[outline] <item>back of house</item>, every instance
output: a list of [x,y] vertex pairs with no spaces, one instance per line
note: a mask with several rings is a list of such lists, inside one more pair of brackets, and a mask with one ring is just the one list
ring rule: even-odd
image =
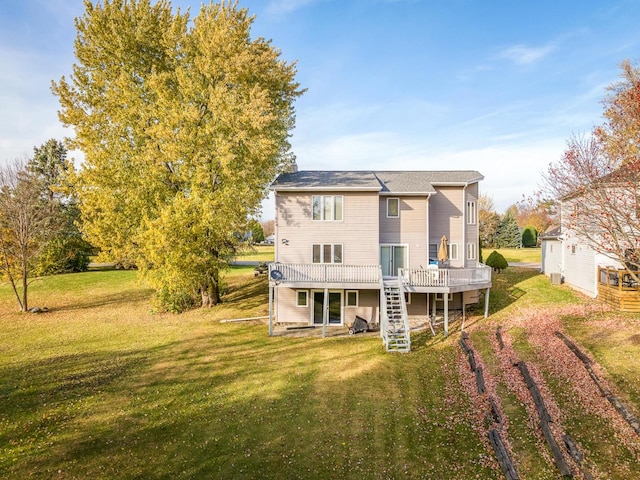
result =
[[[426,320],[438,310],[446,311],[479,301],[479,290],[490,288],[490,271],[478,261],[478,236],[477,205],[482,175],[476,171],[300,171],[280,175],[272,185],[276,204],[275,235],[275,262],[272,266],[271,280],[275,288],[273,314],[278,323],[314,325],[350,325],[358,315],[374,326],[383,323],[392,314],[391,296],[403,295],[397,307],[406,318],[415,321]],[[439,249],[444,241],[447,258],[438,260]]]

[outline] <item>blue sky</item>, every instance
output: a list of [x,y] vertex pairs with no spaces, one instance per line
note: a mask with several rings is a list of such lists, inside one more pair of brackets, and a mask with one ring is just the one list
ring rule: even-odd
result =
[[[535,190],[548,163],[558,160],[571,133],[587,132],[602,120],[601,101],[608,85],[617,80],[622,59],[640,60],[640,1],[603,1],[355,0],[240,0],[256,17],[252,34],[271,39],[286,60],[298,60],[298,80],[308,91],[297,103],[297,125],[291,140],[300,169],[372,169],[403,170],[476,169],[486,176],[480,189],[493,197],[499,212]],[[82,0],[0,0],[0,162],[31,154],[34,146],[69,134],[57,120],[58,103],[50,92],[50,82],[70,73],[73,62],[74,18],[83,12]],[[197,12],[201,1],[175,0],[171,4]],[[265,202],[264,217],[272,217],[272,202]]]

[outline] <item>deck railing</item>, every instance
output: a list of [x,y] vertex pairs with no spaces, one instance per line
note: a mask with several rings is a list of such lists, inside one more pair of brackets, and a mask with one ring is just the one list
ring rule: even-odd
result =
[[[350,265],[328,264],[307,264],[273,263],[269,265],[269,277],[281,283],[348,283],[361,284],[365,283],[378,284],[381,279],[381,270],[379,265]],[[483,264],[475,268],[438,268],[416,269],[400,269],[399,273],[404,285],[424,287],[444,287],[487,283],[491,281],[491,269]],[[280,273],[273,274],[274,270]]]
[[[295,282],[336,283],[367,283],[378,284],[380,280],[380,265],[350,265],[328,264],[291,264],[273,263],[269,265],[269,274],[271,279],[276,279],[278,276],[281,283]],[[281,272],[274,277],[273,271]]]
[[636,291],[640,290],[640,285],[636,279],[640,276],[640,272],[633,272],[633,275],[629,270],[617,269],[613,267],[599,267],[598,278],[600,284],[622,291]]
[[491,281],[491,268],[484,265],[480,265],[475,268],[450,268],[446,269],[438,268],[416,269],[400,269],[400,275],[405,285],[424,287],[445,287],[486,283]]

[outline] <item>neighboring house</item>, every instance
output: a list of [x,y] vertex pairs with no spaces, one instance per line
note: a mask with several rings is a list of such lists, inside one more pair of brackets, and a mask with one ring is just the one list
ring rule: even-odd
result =
[[[600,270],[608,268],[616,270],[623,266],[612,256],[597,252],[591,247],[578,235],[564,225],[547,232],[542,237],[542,272],[551,277],[555,274],[559,274],[562,281],[577,290],[593,298],[598,297],[600,280]],[[568,208],[575,208],[575,201],[567,201],[562,204],[561,211],[561,219]]]
[[276,235],[272,234],[265,237],[264,243],[267,244],[271,245],[275,243],[275,236]]
[[546,231],[540,236],[542,253],[542,272],[549,276],[553,274],[562,275],[562,236],[561,227],[555,227]]
[[[301,171],[280,175],[271,187],[275,193],[276,217],[275,263],[270,265],[271,292],[270,311],[270,332],[274,320],[281,324],[334,325],[350,325],[358,315],[379,328],[386,348],[407,351],[410,345],[408,317],[429,319],[438,310],[443,311],[447,331],[449,309],[479,302],[479,291],[485,288],[485,315],[491,284],[491,270],[478,262],[478,224],[477,219],[478,183],[484,177],[476,171]],[[440,268],[437,264],[438,248],[443,235],[448,240],[449,268]]]

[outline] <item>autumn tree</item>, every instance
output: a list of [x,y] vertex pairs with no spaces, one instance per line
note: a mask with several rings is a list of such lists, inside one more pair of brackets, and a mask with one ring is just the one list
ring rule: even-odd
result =
[[28,287],[41,251],[55,232],[55,215],[50,207],[48,195],[41,178],[28,169],[25,161],[17,160],[0,167],[0,270],[12,288],[20,310],[26,312],[29,308]]
[[561,159],[550,166],[544,178],[547,191],[562,202],[562,221],[565,234],[577,236],[596,251],[616,259],[625,267],[632,270],[640,269],[639,247],[640,243],[640,149],[640,69],[626,60],[622,65],[621,80],[609,87],[609,94],[603,99],[605,124],[595,128],[591,135],[574,135],[568,141],[567,149]]
[[270,220],[262,221],[261,224],[263,231],[265,237],[267,237],[274,234],[275,232],[275,220],[271,219]]
[[527,226],[531,226],[539,233],[543,233],[554,223],[556,215],[556,206],[554,201],[538,195],[534,195],[518,203],[518,209],[516,219],[518,224],[522,229]]
[[238,233],[247,231],[248,221],[256,216],[269,183],[294,160],[287,140],[294,125],[293,101],[303,93],[295,79],[296,66],[280,59],[280,52],[263,38],[251,39],[250,30],[254,18],[234,2],[203,5],[195,18],[172,8],[167,0],[151,5],[149,0],[108,0],[94,4],[86,0],[84,16],[76,20],[75,64],[69,80],[64,77],[52,86],[61,103],[60,119],[77,132],[70,145],[85,152],[85,163],[74,179],[86,233],[91,243],[117,262],[136,265],[155,288],[164,307],[179,311],[194,305],[211,306],[219,302],[221,276],[238,245]]
[[499,215],[495,210],[495,205],[492,197],[486,194],[481,194],[478,200],[478,213],[479,235],[480,241],[483,247],[495,247],[496,237],[501,220]]

